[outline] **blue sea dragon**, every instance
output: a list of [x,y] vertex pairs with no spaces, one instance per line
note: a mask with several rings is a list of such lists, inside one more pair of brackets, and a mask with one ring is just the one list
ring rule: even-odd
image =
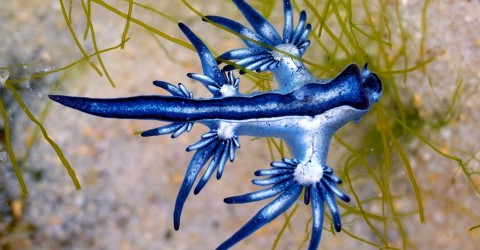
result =
[[[271,168],[256,171],[254,175],[266,178],[252,180],[254,185],[269,186],[262,190],[238,196],[226,198],[225,202],[231,204],[253,202],[277,196],[232,236],[220,245],[217,249],[228,249],[283,213],[297,201],[303,192],[304,204],[311,204],[313,219],[309,249],[317,249],[320,242],[324,216],[324,203],[328,206],[332,216],[335,230],[339,232],[341,228],[340,214],[335,197],[347,202],[351,199],[336,186],[342,182],[326,163],[329,146],[333,134],[346,123],[359,120],[381,96],[382,86],[380,79],[365,66],[361,69],[355,64],[348,65],[339,75],[332,79],[316,79],[300,60],[310,43],[308,39],[311,28],[310,24],[306,24],[306,13],[301,12],[298,24],[294,28],[292,8],[290,0],[284,0],[285,24],[282,38],[268,21],[243,0],[232,0],[254,29],[252,30],[235,21],[220,16],[205,16],[204,20],[223,26],[238,34],[248,47],[228,51],[216,59],[202,41],[186,26],[180,23],[179,27],[197,50],[202,64],[203,74],[188,74],[189,77],[200,82],[213,94],[213,98],[197,99],[181,84],[177,86],[161,81],[155,81],[154,85],[168,91],[172,96],[140,96],[111,99],[97,99],[56,95],[50,95],[51,99],[61,104],[93,115],[110,118],[133,119],[148,119],[164,121],[171,124],[143,132],[142,137],[169,134],[174,138],[192,129],[193,123],[200,123],[209,127],[210,131],[202,135],[198,142],[188,147],[186,151],[195,151],[176,199],[174,214],[174,228],[178,231],[183,206],[201,170],[206,166],[206,170],[192,192],[198,194],[215,171],[217,180],[221,178],[226,162],[234,160],[235,151],[240,147],[238,136],[273,137],[284,139],[291,151],[294,158],[271,163]],[[258,72],[272,71],[278,84],[278,89],[266,92],[243,94],[238,90],[239,80],[233,75],[234,68],[229,65],[220,70],[217,59],[228,60],[244,71],[249,70]]]

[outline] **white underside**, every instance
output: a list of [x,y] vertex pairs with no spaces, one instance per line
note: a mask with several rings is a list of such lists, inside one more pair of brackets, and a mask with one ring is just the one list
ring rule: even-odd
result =
[[274,137],[283,139],[289,146],[293,155],[300,163],[297,168],[294,175],[296,180],[303,185],[307,186],[318,182],[323,176],[323,170],[322,166],[326,165],[326,160],[331,139],[334,133],[347,122],[357,120],[367,112],[367,110],[358,110],[348,106],[341,106],[323,113],[314,117],[306,116],[290,116],[269,118],[242,120],[204,120],[199,122],[204,124],[212,128],[218,128],[217,132],[220,138],[225,139],[231,138],[234,135],[240,136],[245,135],[256,137]]

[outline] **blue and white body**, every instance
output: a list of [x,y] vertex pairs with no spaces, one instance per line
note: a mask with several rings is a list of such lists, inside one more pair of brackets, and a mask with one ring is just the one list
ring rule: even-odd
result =
[[236,150],[240,147],[238,136],[273,137],[283,139],[292,151],[293,158],[271,163],[272,168],[256,171],[255,176],[267,176],[267,178],[254,180],[253,184],[271,187],[244,195],[226,198],[226,203],[243,203],[261,200],[277,196],[273,201],[264,207],[243,227],[221,245],[218,249],[228,249],[288,209],[300,196],[304,189],[304,204],[312,204],[313,218],[310,249],[316,249],[320,241],[323,222],[324,202],[329,206],[337,232],[342,228],[335,196],[348,203],[349,197],[336,186],[342,182],[326,163],[330,141],[336,131],[350,121],[358,121],[381,98],[382,86],[379,78],[365,66],[361,69],[355,64],[349,65],[333,79],[316,79],[300,60],[309,44],[308,37],[311,27],[306,22],[306,12],[301,13],[298,26],[294,29],[292,9],[289,0],[284,0],[285,24],[282,38],[264,18],[243,0],[233,0],[255,30],[227,18],[207,15],[206,19],[240,34],[248,47],[228,51],[219,57],[225,60],[232,60],[241,70],[270,71],[274,74],[279,86],[276,90],[251,94],[241,94],[238,89],[239,79],[232,75],[236,68],[230,66],[220,69],[216,60],[203,42],[185,24],[178,25],[196,49],[201,60],[204,74],[187,74],[192,78],[202,83],[213,94],[212,98],[197,99],[181,84],[176,86],[160,81],[154,81],[155,85],[168,91],[172,96],[140,96],[112,99],[98,99],[52,95],[51,99],[64,105],[93,115],[110,118],[133,119],[151,119],[172,123],[165,126],[143,132],[142,136],[172,134],[172,139],[191,130],[194,123],[204,124],[211,129],[198,142],[188,147],[187,151],[196,151],[189,165],[175,204],[174,227],[178,231],[182,208],[202,168],[208,166],[194,189],[195,194],[199,193],[216,170],[216,179],[220,179],[227,161],[233,161]]

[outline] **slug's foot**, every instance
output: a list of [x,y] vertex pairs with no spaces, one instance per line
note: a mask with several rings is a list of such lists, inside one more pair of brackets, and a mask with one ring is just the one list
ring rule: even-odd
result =
[[186,98],[193,99],[193,95],[183,84],[179,83],[178,86],[178,87],[163,81],[154,81],[153,83],[154,85],[167,91],[173,95],[171,96],[174,96]]
[[228,249],[283,213],[296,202],[304,189],[304,203],[312,205],[313,218],[310,245],[308,249],[317,249],[321,238],[324,215],[324,203],[326,203],[332,215],[335,230],[338,232],[341,230],[341,224],[340,215],[335,198],[337,196],[346,203],[351,199],[336,186],[342,182],[333,172],[331,168],[327,166],[316,166],[322,167],[322,171],[316,171],[322,175],[319,181],[308,186],[304,186],[298,182],[295,176],[296,169],[301,163],[295,159],[283,159],[283,162],[274,162],[271,164],[272,168],[261,170],[255,172],[255,176],[269,176],[264,179],[258,179],[251,181],[256,185],[264,186],[267,185],[272,185],[271,187],[258,191],[238,196],[226,198],[225,202],[231,204],[244,203],[258,201],[278,195],[274,200],[262,208],[257,214],[232,236],[219,246],[217,249]]
[[311,30],[311,25],[306,23],[306,13],[302,10],[297,27],[294,29],[292,7],[289,0],[284,0],[284,9],[285,21],[283,29],[283,39],[274,28],[266,19],[243,0],[234,0],[234,2],[253,28],[252,30],[237,22],[227,18],[216,16],[206,16],[207,19],[225,27],[240,35],[249,48],[236,49],[222,54],[219,58],[226,60],[236,60],[236,65],[240,66],[241,70],[253,70],[258,72],[269,71],[276,73],[281,73],[274,71],[282,64],[294,64],[293,62],[302,56],[310,43],[308,36]]
[[202,83],[215,97],[220,97],[239,96],[239,85],[240,79],[235,77],[233,72],[229,71],[221,70],[222,76],[223,74],[224,80],[222,81],[216,81],[210,77],[205,75],[198,74],[192,73],[187,74],[187,76]]
[[184,123],[173,123],[157,128],[149,130],[143,131],[141,134],[141,136],[145,137],[163,135],[168,134],[172,134],[170,137],[175,138],[179,136],[185,132],[190,132],[193,126],[193,122],[188,122]]
[[214,170],[217,169],[217,173],[216,178],[220,179],[223,173],[224,168],[225,164],[228,159],[233,163],[236,149],[240,147],[238,136],[234,135],[229,138],[223,138],[218,134],[217,130],[213,130],[209,132],[202,135],[200,140],[196,143],[188,147],[187,146],[187,151],[191,151],[200,149],[206,147],[211,144],[215,145],[214,153],[211,161],[206,171],[194,190],[194,194],[198,194],[201,190],[210,177]]
[[232,73],[226,73],[219,69],[216,59],[206,45],[184,24],[180,23],[179,27],[190,41],[197,51],[199,57],[201,61],[203,70],[203,74],[188,73],[187,76],[200,82],[213,94],[213,96],[218,98],[220,97],[235,96],[239,95],[238,87],[239,79],[234,77]]
[[210,159],[210,161],[203,175],[197,184],[194,190],[195,195],[199,193],[204,187],[215,170],[217,170],[216,178],[220,180],[227,160],[234,161],[234,158],[236,149],[240,147],[240,144],[237,136],[233,134],[229,138],[225,138],[223,135],[219,135],[218,130],[213,130],[204,134],[198,142],[188,147],[187,151],[197,150],[196,151],[189,165],[177,197],[174,212],[174,226],[175,230],[178,230],[180,225],[180,219],[183,206],[192,188],[194,183],[202,169],[207,163]]

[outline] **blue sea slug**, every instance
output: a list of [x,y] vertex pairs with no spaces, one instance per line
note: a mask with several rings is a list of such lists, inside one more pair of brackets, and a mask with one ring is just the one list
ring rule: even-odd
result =
[[231,204],[253,202],[277,196],[231,237],[221,244],[218,249],[228,249],[287,210],[304,192],[304,204],[311,204],[313,219],[309,249],[316,249],[320,243],[324,214],[324,203],[328,206],[332,215],[335,231],[341,231],[340,213],[337,206],[336,197],[346,202],[351,199],[336,186],[342,182],[326,163],[329,146],[333,134],[346,123],[359,120],[381,98],[382,86],[380,79],[365,66],[361,70],[356,64],[350,64],[333,79],[318,79],[313,76],[300,59],[310,44],[308,38],[311,28],[306,22],[306,14],[302,11],[297,25],[294,29],[292,8],[289,0],[284,0],[285,19],[283,37],[262,16],[243,0],[234,0],[234,2],[252,26],[252,30],[237,22],[223,17],[206,16],[204,20],[219,24],[241,35],[247,47],[224,52],[219,58],[234,62],[241,71],[251,70],[259,72],[272,71],[278,84],[278,89],[266,92],[243,94],[238,89],[239,79],[234,76],[235,67],[228,65],[221,69],[216,59],[202,41],[186,26],[180,23],[179,27],[197,50],[203,69],[203,74],[189,73],[188,77],[199,81],[212,93],[213,97],[197,99],[181,83],[177,86],[157,80],[153,84],[169,92],[170,96],[157,95],[128,97],[112,99],[98,99],[57,95],[50,95],[51,99],[66,106],[97,116],[111,118],[160,120],[170,124],[143,132],[142,137],[169,134],[174,138],[191,130],[194,123],[199,123],[209,127],[210,131],[201,136],[198,142],[188,147],[186,151],[196,151],[188,167],[175,204],[174,217],[174,229],[179,230],[182,209],[201,170],[206,166],[206,170],[193,190],[194,194],[198,194],[206,184],[213,173],[220,179],[227,161],[234,161],[235,152],[240,146],[238,136],[273,137],[283,139],[291,150],[293,158],[271,163],[271,168],[256,171],[254,175],[265,178],[252,180],[255,185],[269,186],[262,190],[238,196],[226,198],[225,202]]

